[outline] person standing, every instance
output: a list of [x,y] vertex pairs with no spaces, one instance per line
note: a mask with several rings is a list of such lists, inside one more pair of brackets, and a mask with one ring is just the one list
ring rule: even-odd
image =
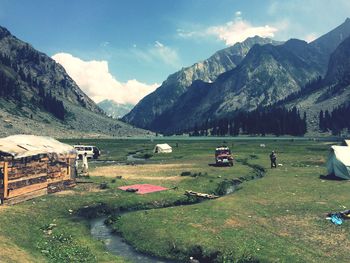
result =
[[88,164],[87,153],[85,152],[82,158],[82,165],[83,173],[84,175],[88,175]]
[[271,167],[272,168],[276,168],[277,166],[276,162],[277,158],[275,151],[272,151],[270,155]]
[[77,177],[78,176],[79,162],[78,163],[79,158],[77,155],[75,162],[75,168],[74,166],[75,170],[75,176]]

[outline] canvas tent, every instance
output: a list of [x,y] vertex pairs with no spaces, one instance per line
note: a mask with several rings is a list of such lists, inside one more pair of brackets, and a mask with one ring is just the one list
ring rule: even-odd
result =
[[332,146],[331,149],[327,163],[327,166],[328,174],[333,174],[338,177],[341,178],[346,179],[350,179],[350,147],[346,146]]
[[5,203],[12,204],[16,203],[49,193],[60,191],[75,184],[75,169],[76,151],[72,146],[62,143],[50,137],[43,137],[31,135],[15,135],[0,139],[0,204]]
[[172,147],[170,145],[166,144],[157,144],[154,149],[154,153],[171,153],[172,151]]

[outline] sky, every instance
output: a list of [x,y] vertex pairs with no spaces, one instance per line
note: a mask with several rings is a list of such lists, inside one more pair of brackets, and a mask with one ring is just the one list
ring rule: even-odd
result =
[[16,37],[31,44],[36,49],[47,54],[61,64],[84,92],[97,102],[107,99],[111,99],[117,102],[135,104],[143,97],[157,88],[170,74],[207,58],[219,50],[256,35],[284,41],[293,38],[303,39],[309,42],[343,23],[350,14],[350,0],[344,0],[231,0],[51,0],[0,0],[0,26],[6,27]]

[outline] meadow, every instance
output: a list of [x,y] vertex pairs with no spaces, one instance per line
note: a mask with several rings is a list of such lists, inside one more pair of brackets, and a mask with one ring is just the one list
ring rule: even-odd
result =
[[[220,140],[168,140],[173,149],[173,154],[153,154],[152,150],[155,144],[167,138],[157,140],[81,140],[80,143],[97,145],[103,151],[99,162],[90,162],[90,178],[78,178],[83,182],[70,190],[38,198],[10,207],[0,206],[0,236],[3,243],[0,253],[1,262],[127,262],[125,258],[108,253],[101,242],[92,238],[89,231],[88,218],[104,214],[111,215],[109,222],[114,230],[139,251],[164,258],[175,259],[185,263],[192,256],[202,262],[349,262],[350,232],[350,222],[346,221],[340,226],[335,226],[325,219],[328,212],[349,209],[349,181],[328,180],[319,177],[326,174],[325,164],[331,142],[323,141],[286,139],[282,140],[270,139],[235,139],[225,138],[225,144],[231,148],[236,161],[233,167],[213,167],[215,147],[224,142]],[[120,191],[116,188],[137,183],[150,183],[170,188],[166,191],[142,195]],[[201,201],[184,195],[185,190],[221,195],[219,199]],[[223,187],[238,179],[242,181],[237,191],[223,196]],[[145,164],[127,164],[127,157],[130,153],[141,157],[147,155],[148,159]],[[268,155],[274,149],[277,153],[277,162],[281,165],[271,170]],[[257,176],[257,169],[264,172],[263,177]],[[73,140],[63,140],[71,145],[78,142]],[[100,189],[101,182],[107,184],[107,189]],[[184,172],[197,176],[180,176]],[[120,211],[129,211],[120,216]]]

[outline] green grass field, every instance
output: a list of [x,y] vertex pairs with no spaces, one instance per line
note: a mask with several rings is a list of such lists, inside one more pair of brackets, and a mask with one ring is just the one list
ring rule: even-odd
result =
[[[327,212],[349,209],[349,182],[319,179],[327,172],[324,167],[330,143],[304,140],[226,140],[238,162],[232,167],[216,167],[207,165],[214,162],[214,149],[222,141],[212,140],[171,140],[174,153],[153,155],[146,165],[135,165],[91,164],[90,178],[84,178],[92,183],[80,184],[71,190],[39,198],[11,207],[0,207],[0,235],[3,245],[0,254],[1,262],[126,262],[123,258],[107,253],[103,244],[90,236],[88,223],[83,217],[129,209],[140,210],[124,214],[116,219],[112,227],[137,249],[149,254],[186,261],[191,255],[202,261],[233,262],[350,262],[350,221],[340,226],[333,225],[324,217]],[[99,146],[103,151],[102,160],[125,161],[128,154],[136,151],[140,154],[152,154],[152,150],[157,141],[131,140],[85,140],[80,142]],[[242,182],[240,191],[219,198],[189,205],[178,205],[192,202],[184,194],[185,189],[208,193],[217,193],[218,187],[223,181],[241,177],[249,177],[254,174],[254,169],[243,161],[266,168],[266,176],[260,179]],[[144,195],[122,192],[117,187],[135,183],[151,183],[175,189]],[[277,151],[278,163],[284,165],[271,170],[268,156],[272,149]],[[195,177],[180,175],[185,171],[202,175]],[[106,182],[109,187],[104,190],[98,189],[101,182]],[[259,147],[261,143],[267,144],[265,148]],[[78,141],[68,140],[72,145]],[[116,179],[119,174],[123,179]]]

